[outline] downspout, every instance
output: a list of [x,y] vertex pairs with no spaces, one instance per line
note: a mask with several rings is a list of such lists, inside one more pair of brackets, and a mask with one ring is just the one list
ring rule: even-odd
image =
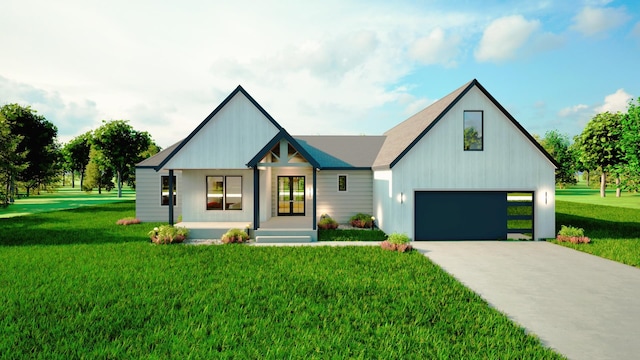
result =
[[253,205],[254,209],[253,218],[253,230],[257,230],[259,226],[260,219],[259,215],[260,215],[259,211],[260,195],[259,171],[257,165],[253,169],[253,183],[254,192]]
[[169,169],[169,176],[168,180],[169,182],[169,225],[173,226],[174,224],[174,193],[173,191],[174,187],[174,183],[173,176],[174,178],[174,173],[173,169]]

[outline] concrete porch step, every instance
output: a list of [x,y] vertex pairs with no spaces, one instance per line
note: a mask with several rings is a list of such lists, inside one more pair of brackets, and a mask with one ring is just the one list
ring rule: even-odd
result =
[[266,243],[267,242],[273,243],[300,242],[313,242],[317,241],[317,231],[309,229],[268,229],[260,228],[260,229],[253,231],[252,237],[258,242]]

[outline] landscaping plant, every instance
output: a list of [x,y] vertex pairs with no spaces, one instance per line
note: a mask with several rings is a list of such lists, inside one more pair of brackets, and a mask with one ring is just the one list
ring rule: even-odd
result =
[[584,229],[571,226],[562,225],[560,230],[556,238],[560,242],[570,242],[576,244],[585,243],[589,243],[590,239],[584,235]]
[[358,228],[371,228],[372,226],[372,216],[368,214],[360,213],[357,214],[351,217],[349,222],[351,226]]
[[168,225],[162,225],[155,228],[148,233],[149,236],[154,243],[159,244],[165,244],[182,243],[187,237],[189,232],[187,228]]
[[338,228],[339,224],[327,214],[323,214],[318,222],[317,227],[321,230],[333,230]]
[[240,229],[236,228],[233,228],[229,230],[224,234],[223,235],[221,240],[223,244],[243,243],[247,242],[249,239],[249,235],[244,231]]
[[127,218],[119,219],[116,223],[116,224],[121,225],[127,225],[138,224],[141,222],[138,218],[132,217],[125,217]]
[[382,242],[380,246],[384,249],[392,251],[405,252],[411,251],[413,248],[410,244],[410,238],[405,234],[393,233],[388,236],[388,239]]

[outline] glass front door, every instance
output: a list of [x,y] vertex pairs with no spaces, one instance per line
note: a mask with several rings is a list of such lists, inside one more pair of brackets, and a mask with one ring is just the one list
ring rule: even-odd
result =
[[305,216],[305,176],[278,176],[278,207],[277,216]]

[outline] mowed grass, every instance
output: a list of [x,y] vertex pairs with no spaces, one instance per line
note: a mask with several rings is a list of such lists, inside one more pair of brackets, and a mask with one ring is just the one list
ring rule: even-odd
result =
[[606,190],[606,197],[602,198],[600,195],[599,188],[593,188],[587,187],[585,182],[581,182],[576,185],[563,189],[555,189],[556,200],[574,202],[586,204],[601,205],[627,208],[636,209],[640,209],[640,193],[632,193],[625,191],[621,192],[621,197],[617,198],[615,195],[615,188],[609,187]]
[[563,225],[570,225],[585,229],[585,235],[591,238],[592,242],[588,244],[579,244],[561,243],[559,244],[636,267],[640,267],[640,210],[627,207],[619,207],[598,205],[586,203],[563,201],[557,200],[556,205],[556,222],[557,230]]
[[116,219],[133,215],[133,202],[126,202],[0,220],[2,231],[0,245],[0,358],[363,358],[561,358],[485,302],[419,253],[401,254],[374,247],[285,247],[151,245],[145,235],[154,224],[115,226]]
[[39,195],[32,195],[28,197],[16,199],[14,203],[5,208],[0,208],[0,218],[7,218],[32,214],[37,213],[63,210],[77,208],[83,206],[89,206],[115,202],[135,200],[135,191],[127,187],[122,189],[123,198],[117,198],[117,189],[107,192],[103,190],[102,194],[98,194],[97,190],[90,193],[85,192],[81,190],[78,183],[75,188],[67,187],[62,187],[53,192],[43,192]]

